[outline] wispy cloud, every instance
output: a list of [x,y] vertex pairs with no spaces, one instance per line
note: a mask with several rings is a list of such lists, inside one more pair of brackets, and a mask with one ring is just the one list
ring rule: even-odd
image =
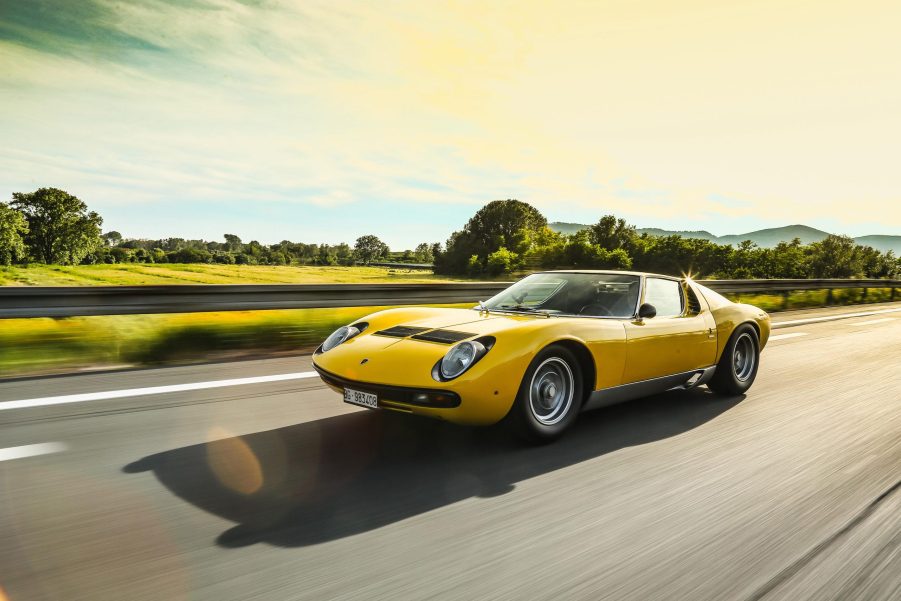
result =
[[[901,149],[899,68],[886,58],[901,51],[901,42],[890,23],[901,14],[895,3],[805,6],[770,1],[749,6],[704,2],[240,2],[236,0],[110,0],[4,2],[0,25],[0,194],[44,185],[67,187],[107,215],[108,225],[135,235],[166,235],[169,231],[151,231],[149,213],[176,201],[196,220],[157,227],[211,232],[253,227],[246,235],[271,240],[364,234],[392,208],[394,232],[384,232],[393,244],[409,246],[422,237],[441,239],[467,219],[477,205],[494,198],[516,197],[533,202],[554,219],[594,219],[605,212],[616,212],[642,224],[723,231],[796,221],[857,233],[901,228],[901,172],[893,164]],[[240,218],[241,206],[249,215],[277,213],[277,219]],[[309,219],[317,211],[336,222],[334,226]]]

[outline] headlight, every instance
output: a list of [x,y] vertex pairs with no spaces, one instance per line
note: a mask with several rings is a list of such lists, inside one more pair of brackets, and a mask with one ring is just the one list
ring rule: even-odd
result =
[[444,357],[440,362],[439,369],[441,379],[448,380],[458,377],[463,373],[487,351],[486,347],[481,343],[477,341],[467,341],[454,346]]
[[321,346],[320,349],[322,353],[326,352],[350,339],[357,335],[366,328],[367,324],[357,324],[352,326],[343,326],[328,336]]

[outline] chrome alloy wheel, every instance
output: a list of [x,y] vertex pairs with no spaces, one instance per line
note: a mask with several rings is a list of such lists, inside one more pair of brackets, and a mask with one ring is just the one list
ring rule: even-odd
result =
[[532,377],[529,390],[529,408],[534,418],[543,425],[553,425],[564,419],[573,403],[574,385],[572,370],[566,361],[558,357],[549,357],[538,366]]
[[755,346],[751,336],[748,332],[743,332],[735,342],[733,353],[733,372],[735,376],[739,381],[744,382],[750,378],[754,371],[756,360]]

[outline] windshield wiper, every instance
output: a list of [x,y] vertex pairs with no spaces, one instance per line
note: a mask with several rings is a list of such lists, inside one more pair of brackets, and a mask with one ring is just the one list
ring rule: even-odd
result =
[[548,312],[537,308],[519,304],[513,305],[507,304],[503,304],[498,307],[499,309],[512,311],[531,312],[545,314]]

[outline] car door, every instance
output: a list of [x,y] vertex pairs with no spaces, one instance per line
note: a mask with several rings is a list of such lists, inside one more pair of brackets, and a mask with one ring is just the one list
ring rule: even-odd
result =
[[649,303],[656,308],[657,314],[654,318],[635,319],[625,323],[627,342],[626,364],[624,370],[623,383],[627,384],[708,367],[714,363],[716,352],[716,333],[712,317],[685,282],[675,279],[647,276],[645,280],[641,303]]

